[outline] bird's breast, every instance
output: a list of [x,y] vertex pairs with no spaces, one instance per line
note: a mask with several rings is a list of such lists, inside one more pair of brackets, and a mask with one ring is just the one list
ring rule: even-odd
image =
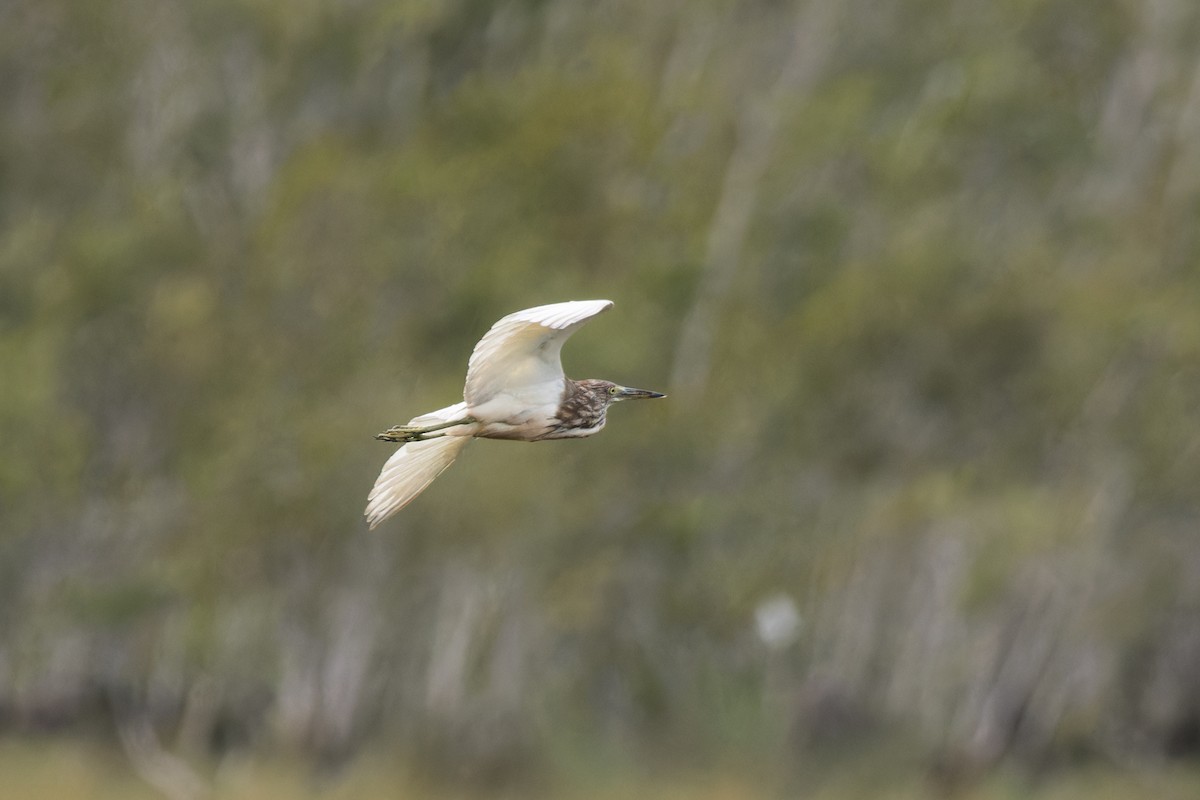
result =
[[556,420],[554,426],[539,438],[546,439],[580,438],[593,435],[599,432],[604,428],[606,420],[604,416],[600,416],[597,420],[593,420],[588,424],[584,425],[580,424],[568,425],[561,420]]
[[480,423],[480,429],[475,435],[482,438],[529,440],[540,439],[555,426],[555,414],[558,408],[560,393],[557,389],[548,392],[545,388],[533,386],[514,392],[499,392],[484,402],[468,408],[470,415]]

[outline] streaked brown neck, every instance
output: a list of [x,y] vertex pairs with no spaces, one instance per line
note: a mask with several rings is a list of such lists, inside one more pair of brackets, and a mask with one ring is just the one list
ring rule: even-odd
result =
[[564,393],[555,417],[557,424],[556,431],[568,435],[579,435],[584,431],[599,430],[605,424],[605,414],[609,401],[610,382],[590,379],[576,381],[566,378],[564,382]]

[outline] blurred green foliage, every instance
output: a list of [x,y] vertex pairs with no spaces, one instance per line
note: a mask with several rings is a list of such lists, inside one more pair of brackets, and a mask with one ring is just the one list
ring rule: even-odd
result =
[[[134,760],[276,748],[336,760],[382,742],[435,774],[496,784],[592,753],[626,752],[633,763],[729,757],[787,765],[816,748],[906,737],[949,785],[1011,758],[1046,766],[1086,754],[1125,761],[1199,753],[1200,596],[1200,357],[1200,15],[1186,0],[799,2],[324,2],[82,3],[12,0],[0,15],[0,722],[15,733],[103,721],[126,733],[148,719],[161,743],[123,736]],[[545,302],[610,296],[618,307],[570,342],[566,371],[669,391],[666,404],[619,411],[601,438],[564,444],[482,444],[384,530],[367,535],[359,514],[387,450],[372,433],[457,398],[471,345],[503,313]],[[755,634],[755,610],[782,592],[799,612],[794,639],[776,646]]]

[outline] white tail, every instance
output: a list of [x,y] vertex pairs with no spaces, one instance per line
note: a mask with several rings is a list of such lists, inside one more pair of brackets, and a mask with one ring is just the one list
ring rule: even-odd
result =
[[[400,447],[385,464],[369,496],[365,514],[372,529],[397,512],[414,499],[455,460],[462,449],[472,438],[470,434],[456,435],[461,426],[455,426],[448,435],[423,441],[409,443]],[[465,416],[465,402],[412,419],[410,425],[431,425]]]

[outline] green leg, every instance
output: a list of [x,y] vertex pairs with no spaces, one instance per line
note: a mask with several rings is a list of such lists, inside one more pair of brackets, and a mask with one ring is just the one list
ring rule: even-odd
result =
[[393,426],[386,431],[376,435],[375,439],[391,442],[407,442],[422,441],[447,435],[443,433],[430,436],[428,434],[458,425],[474,423],[475,419],[471,417],[428,426]]
[[384,432],[374,436],[378,440],[392,442],[409,443],[425,441],[443,437],[447,435],[446,433],[422,434],[393,434],[389,432]]

